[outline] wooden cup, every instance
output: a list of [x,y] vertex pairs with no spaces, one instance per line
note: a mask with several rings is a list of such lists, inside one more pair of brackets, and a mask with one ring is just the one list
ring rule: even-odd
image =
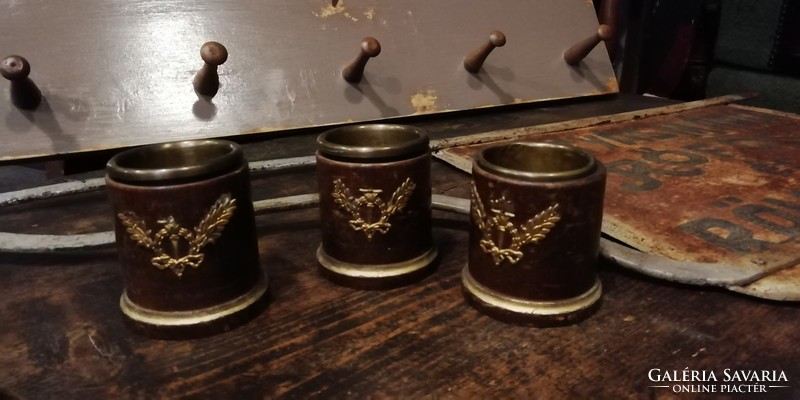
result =
[[602,220],[606,172],[604,167],[589,154],[575,147],[546,143],[515,143],[489,147],[480,152],[474,160],[468,264],[462,271],[463,290],[468,301],[482,312],[504,321],[545,326],[567,324],[582,319],[593,311],[601,296],[601,286],[596,271]]
[[255,315],[267,290],[267,279],[260,267],[248,169],[240,148],[236,143],[220,140],[200,140],[151,145],[132,149],[116,155],[108,162],[106,178],[110,201],[114,212],[116,241],[125,285],[120,304],[126,322],[136,332],[156,338],[181,339],[208,335],[228,330]]
[[419,280],[429,272],[438,253],[433,242],[431,220],[430,151],[428,137],[421,131],[411,126],[374,124],[342,127],[325,132],[318,137],[317,174],[320,197],[320,213],[322,241],[317,253],[321,273],[333,282],[346,286],[365,289],[386,289]]

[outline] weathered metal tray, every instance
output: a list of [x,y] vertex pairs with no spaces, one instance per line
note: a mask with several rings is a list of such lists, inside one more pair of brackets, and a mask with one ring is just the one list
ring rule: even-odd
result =
[[[601,241],[601,254],[623,266],[658,278],[691,284],[720,286],[754,296],[778,300],[800,301],[800,255],[797,232],[800,228],[800,194],[795,187],[798,173],[797,162],[793,157],[797,149],[797,115],[736,106],[719,106],[742,97],[728,97],[633,112],[440,140],[433,143],[437,156],[465,171],[470,171],[472,152],[488,144],[511,140],[545,140],[572,143],[593,151],[610,169],[603,231],[610,237]],[[41,252],[66,251],[111,245],[114,239],[112,231],[75,235],[33,235],[0,232],[0,252]],[[37,199],[95,190],[104,185],[103,178],[71,182],[0,194],[0,207]],[[256,213],[317,206],[319,197],[315,193],[254,202]],[[275,171],[314,166],[314,157],[310,156],[250,163],[251,170]],[[465,214],[469,212],[469,200],[434,194],[434,208]]]
[[564,130],[564,126],[537,127],[458,138],[440,142],[436,156],[467,172],[471,170],[471,155],[488,145],[505,141],[545,141],[569,143],[590,151],[609,168],[603,233],[637,250],[632,251],[618,244],[612,257],[622,264],[653,276],[687,283],[725,286],[735,291],[777,300],[800,300],[800,157],[800,116],[734,105],[714,105],[713,101],[664,108],[661,112],[651,110],[608,118],[597,118],[572,123],[572,129]]

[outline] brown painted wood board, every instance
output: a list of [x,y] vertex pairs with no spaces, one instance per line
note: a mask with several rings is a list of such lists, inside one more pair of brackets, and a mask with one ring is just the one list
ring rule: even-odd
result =
[[[800,262],[800,192],[797,187],[800,176],[800,160],[796,156],[800,148],[800,116],[752,108],[728,106],[710,106],[681,112],[553,133],[539,132],[528,135],[521,131],[518,137],[506,141],[549,141],[569,143],[590,151],[608,167],[609,175],[607,188],[603,232],[643,252],[686,262],[710,264],[751,275],[751,282],[780,271],[792,271]],[[795,273],[783,272],[781,291],[771,288],[771,294],[752,285],[749,291],[737,285],[736,290],[783,300],[800,300]],[[504,141],[485,143],[443,149],[437,156],[468,172],[472,155],[481,148]],[[645,269],[655,266],[641,265]]]
[[[25,56],[32,65],[31,77],[42,90],[45,100],[36,111],[20,111],[10,104],[8,83],[0,84],[0,162],[176,140],[229,136],[468,109],[617,92],[617,84],[604,45],[598,45],[578,67],[568,67],[561,57],[565,49],[596,31],[597,21],[591,0],[512,1],[500,3],[472,0],[380,2],[376,0],[340,1],[336,7],[323,0],[272,1],[241,0],[221,2],[206,0],[69,1],[51,2],[2,2],[0,46],[4,52]],[[194,92],[191,81],[202,64],[198,48],[209,39],[224,44],[231,55],[220,68],[221,89],[213,100],[204,99]],[[355,86],[341,79],[341,71],[358,53],[361,39],[372,35],[382,43],[382,53],[368,63],[363,81]],[[477,75],[464,71],[462,58],[488,40],[489,32],[496,28],[507,34],[507,45],[494,51]]]

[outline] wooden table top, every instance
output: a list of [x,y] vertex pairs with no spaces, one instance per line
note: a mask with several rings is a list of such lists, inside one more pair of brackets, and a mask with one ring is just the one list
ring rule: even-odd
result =
[[[114,248],[59,254],[0,254],[0,398],[143,398],[189,396],[205,398],[341,398],[345,397],[542,398],[687,398],[730,397],[719,390],[766,390],[746,398],[797,398],[800,394],[800,331],[797,326],[800,310],[797,304],[762,301],[726,291],[673,284],[648,278],[602,262],[599,273],[605,290],[600,309],[590,318],[573,326],[543,329],[509,325],[486,317],[467,305],[461,294],[460,272],[466,262],[467,216],[436,212],[434,235],[442,258],[435,273],[418,283],[389,291],[359,291],[332,285],[317,273],[314,252],[319,242],[317,210],[309,209],[257,216],[261,262],[270,277],[270,304],[257,318],[232,331],[209,338],[185,341],[157,341],[134,335],[124,327],[117,303],[123,288]],[[663,105],[664,101],[620,96],[603,100],[533,108],[524,107],[411,121],[438,138]],[[103,190],[0,208],[3,231],[33,233],[81,233],[109,230],[113,223]],[[256,174],[253,178],[254,200],[315,191],[313,168],[277,174]],[[316,131],[244,145],[249,160],[307,155],[312,153]],[[467,197],[469,176],[437,160],[433,166],[433,193]],[[692,390],[696,393],[674,393],[678,390]]]

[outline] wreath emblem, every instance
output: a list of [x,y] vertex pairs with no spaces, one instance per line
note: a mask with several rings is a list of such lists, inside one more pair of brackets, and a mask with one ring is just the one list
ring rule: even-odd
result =
[[[344,184],[341,179],[334,180],[334,189],[332,195],[336,204],[349,213],[353,218],[347,221],[354,231],[363,231],[370,241],[376,232],[385,234],[391,229],[390,217],[401,211],[406,205],[416,185],[410,178],[406,179],[393,193],[390,200],[386,202],[378,196],[382,193],[382,189],[360,189],[361,197],[355,198]],[[377,210],[378,220],[373,220]],[[367,217],[361,212],[366,208]]]
[[133,212],[129,211],[117,214],[117,216],[125,227],[127,232],[132,240],[136,241],[138,245],[153,251],[155,255],[151,260],[152,265],[159,269],[170,269],[180,278],[186,267],[198,268],[205,258],[202,249],[206,246],[214,243],[220,236],[225,226],[229,221],[236,207],[236,200],[231,198],[231,194],[223,194],[212,206],[198,225],[191,230],[183,227],[175,221],[173,215],[156,221],[162,227],[153,236],[144,221]]
[[497,267],[505,260],[512,264],[516,264],[524,255],[521,250],[522,246],[530,244],[535,245],[545,238],[550,231],[560,219],[558,212],[558,203],[552,205],[539,213],[518,227],[511,219],[516,215],[510,211],[511,205],[505,197],[498,199],[491,199],[489,213],[487,213],[476,188],[473,183],[471,194],[472,205],[471,210],[471,217],[481,232],[482,238],[480,245],[483,252],[490,255]]

